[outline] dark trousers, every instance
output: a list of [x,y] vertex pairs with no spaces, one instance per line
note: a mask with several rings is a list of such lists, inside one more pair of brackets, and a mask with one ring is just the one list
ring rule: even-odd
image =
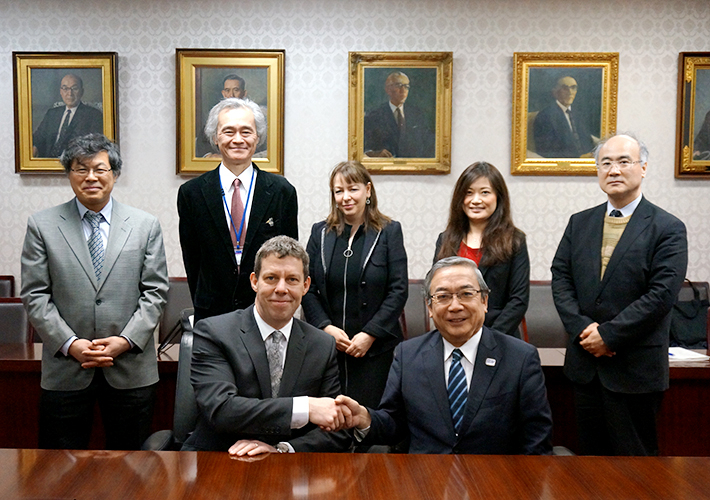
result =
[[605,455],[650,456],[658,455],[658,444],[656,422],[663,396],[663,392],[636,394],[626,394],[613,392],[603,387],[597,375],[590,384],[574,384],[576,414],[580,451],[581,455]]
[[106,450],[138,450],[150,433],[157,384],[133,389],[116,389],[109,385],[104,376],[102,369],[95,369],[95,375],[89,386],[85,389],[74,391],[55,391],[42,389],[40,400],[39,449],[87,449],[91,435],[95,403],[98,401],[106,437]]

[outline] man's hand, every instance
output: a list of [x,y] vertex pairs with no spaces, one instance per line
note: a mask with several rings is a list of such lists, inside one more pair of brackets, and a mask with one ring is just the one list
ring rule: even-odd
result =
[[341,411],[345,417],[345,423],[343,427],[333,429],[338,431],[342,428],[350,429],[352,428],[365,429],[371,425],[371,417],[366,408],[351,398],[340,394],[335,400],[336,404],[341,407]]
[[351,344],[351,341],[348,336],[343,330],[332,325],[327,325],[323,330],[330,335],[335,338],[336,342],[336,349],[343,352],[347,351]]
[[[111,367],[115,358],[130,349],[130,344],[126,338],[118,336],[112,336],[110,337],[96,339],[90,342],[85,339],[78,339],[71,344],[69,352],[82,363],[83,368]],[[76,355],[72,354],[72,350],[78,341],[82,341],[82,346],[86,346],[80,354],[83,359],[78,359]]]
[[360,332],[353,337],[350,341],[350,345],[345,352],[347,354],[357,358],[365,356],[369,349],[372,345],[375,340],[375,337],[371,335],[364,332]]
[[230,455],[240,457],[247,456],[251,457],[268,453],[279,453],[273,446],[257,440],[240,440],[230,447],[228,451]]
[[322,429],[326,431],[331,431],[342,428],[345,423],[345,418],[340,408],[332,398],[320,398],[308,397],[309,407],[309,421],[317,425]]
[[585,328],[580,335],[580,345],[588,352],[596,357],[606,356],[610,357],[616,354],[610,350],[603,340],[598,331],[598,323],[594,322]]
[[372,150],[365,152],[366,156],[371,157],[384,157],[388,158],[393,157],[393,154],[386,149],[381,149],[383,150]]

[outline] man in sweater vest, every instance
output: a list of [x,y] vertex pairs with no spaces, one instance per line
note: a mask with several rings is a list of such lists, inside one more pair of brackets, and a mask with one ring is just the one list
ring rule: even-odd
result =
[[598,455],[654,455],[658,453],[656,420],[663,394],[669,383],[668,352],[670,313],[684,278],[687,266],[687,242],[685,225],[678,219],[642,197],[642,181],[647,172],[648,150],[644,144],[629,134],[619,134],[599,144],[595,151],[599,185],[607,195],[606,203],[573,215],[570,219],[552,264],[552,288],[555,304],[569,337],[564,368],[565,374],[574,384],[580,453]]

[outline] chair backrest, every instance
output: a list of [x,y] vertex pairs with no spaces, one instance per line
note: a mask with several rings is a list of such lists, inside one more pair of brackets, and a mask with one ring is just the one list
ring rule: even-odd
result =
[[29,322],[28,316],[20,298],[15,297],[9,298],[0,298],[0,343],[30,343],[32,340],[33,330]]
[[423,280],[410,279],[408,286],[408,298],[400,321],[402,324],[405,339],[419,336],[429,331],[430,327],[429,317],[423,293]]
[[[550,281],[530,281],[530,297],[528,309],[525,315],[525,320],[523,328],[527,327],[527,341],[537,347],[563,348],[567,346],[568,336],[556,310],[552,295]],[[525,340],[525,331],[522,336]]]
[[197,405],[195,395],[190,380],[193,341],[192,324],[190,317],[194,314],[194,309],[184,309],[181,314],[181,320],[183,331],[180,343],[176,388],[173,427],[174,438],[178,444],[182,445],[196,426],[199,411]]
[[707,282],[689,281],[685,280],[679,292],[671,314],[670,341],[670,346],[679,346],[692,349],[708,348],[710,344],[710,311],[708,299],[710,294],[710,286]]
[[15,280],[14,276],[10,275],[0,275],[0,298],[4,298],[15,297]]
[[187,279],[178,277],[169,277],[170,285],[166,303],[161,320],[159,332],[159,342],[162,343],[173,334],[169,343],[178,343],[180,340],[180,317],[182,309],[192,308],[193,306]]

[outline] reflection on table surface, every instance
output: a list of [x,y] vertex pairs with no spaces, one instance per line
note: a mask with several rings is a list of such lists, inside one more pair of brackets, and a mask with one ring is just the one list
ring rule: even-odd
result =
[[0,498],[103,499],[211,499],[232,498],[255,499],[423,499],[526,499],[530,498],[559,499],[576,499],[709,498],[705,487],[710,481],[710,458],[548,457],[448,455],[324,454],[266,455],[262,460],[244,461],[230,458],[227,453],[74,451],[64,450],[0,450]]

